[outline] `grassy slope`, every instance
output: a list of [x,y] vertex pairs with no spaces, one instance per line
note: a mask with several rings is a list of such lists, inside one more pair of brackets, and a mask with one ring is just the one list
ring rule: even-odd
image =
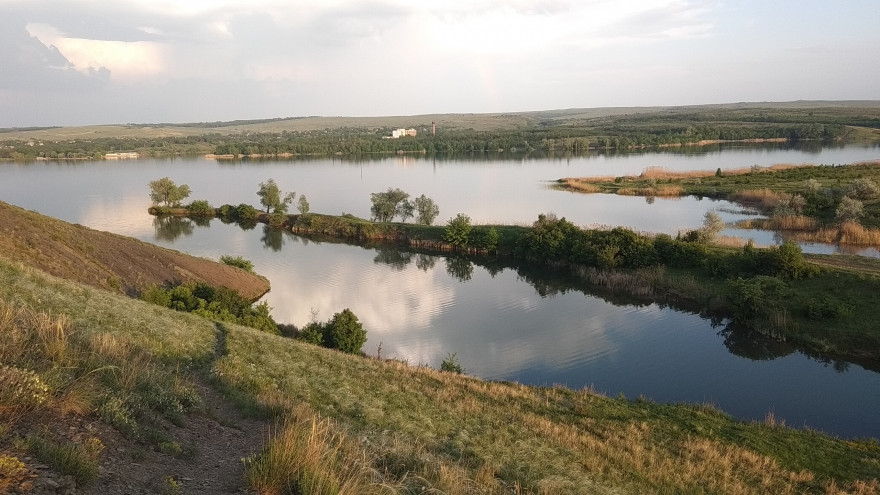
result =
[[[354,461],[370,465],[361,483],[363,491],[416,493],[429,486],[450,493],[501,493],[519,484],[525,493],[670,493],[693,492],[736,493],[822,493],[832,480],[838,486],[862,487],[865,493],[878,493],[878,484],[857,482],[880,477],[880,454],[875,443],[843,442],[817,433],[761,424],[743,424],[705,406],[665,405],[603,397],[589,392],[494,383],[389,361],[383,362],[340,353],[231,325],[219,333],[211,322],[52,277],[6,260],[0,260],[0,302],[68,317],[73,331],[82,338],[105,334],[156,357],[170,369],[211,363],[219,345],[223,355],[210,366],[210,372],[230,393],[283,416],[305,404],[314,414],[333,420],[332,427],[358,453]],[[89,366],[104,371],[102,363],[92,360]],[[94,408],[85,407],[85,414],[94,414]]]

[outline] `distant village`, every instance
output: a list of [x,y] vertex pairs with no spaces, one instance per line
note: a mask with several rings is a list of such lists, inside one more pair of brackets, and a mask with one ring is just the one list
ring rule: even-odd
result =
[[417,134],[417,130],[412,128],[408,129],[401,128],[392,130],[392,136],[385,136],[382,138],[389,139],[397,139],[402,137],[409,136],[415,137]]
[[[404,137],[415,137],[417,134],[417,130],[413,128],[408,129],[400,128],[392,130],[391,136],[383,136],[383,139],[398,139]],[[431,129],[432,135],[436,135],[436,126],[434,122],[432,122]]]

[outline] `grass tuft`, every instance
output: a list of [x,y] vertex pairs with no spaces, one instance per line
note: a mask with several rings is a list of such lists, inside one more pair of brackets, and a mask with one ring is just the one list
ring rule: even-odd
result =
[[369,481],[369,473],[362,453],[347,439],[334,422],[315,415],[306,405],[300,405],[292,411],[275,430],[267,435],[262,453],[246,461],[247,467],[246,477],[251,488],[261,494],[270,495],[292,495],[297,494],[334,495],[379,493]]

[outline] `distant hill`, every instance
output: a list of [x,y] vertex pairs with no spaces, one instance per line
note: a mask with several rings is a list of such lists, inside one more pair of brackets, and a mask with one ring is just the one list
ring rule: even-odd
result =
[[59,277],[83,283],[94,287],[132,294],[137,294],[148,286],[193,281],[201,281],[213,286],[225,286],[233,289],[249,300],[256,300],[270,289],[267,280],[252,273],[214,261],[198,258],[126,237],[71,224],[0,202],[0,253],[7,259],[20,262]]
[[440,128],[471,129],[478,131],[508,130],[538,126],[578,125],[588,120],[627,115],[648,115],[661,113],[682,114],[738,113],[756,110],[789,111],[812,109],[832,110],[836,116],[850,109],[857,113],[880,114],[880,101],[872,100],[840,101],[750,102],[681,106],[580,108],[498,113],[459,113],[404,116],[351,117],[341,116],[317,116],[188,123],[157,123],[102,125],[70,127],[16,128],[0,129],[0,139],[50,140],[83,140],[105,138],[155,138],[193,136],[211,133],[226,134],[251,133],[278,133],[286,131],[316,131],[341,128],[370,129],[401,127],[417,127],[420,132],[429,130],[432,121]]

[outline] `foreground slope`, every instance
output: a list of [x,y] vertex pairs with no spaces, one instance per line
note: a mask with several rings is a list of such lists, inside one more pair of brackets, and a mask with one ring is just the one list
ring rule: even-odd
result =
[[21,262],[56,276],[104,289],[121,291],[135,295],[151,285],[163,285],[194,281],[232,288],[248,300],[256,300],[270,289],[266,279],[240,269],[209,260],[194,257],[122,236],[71,224],[16,207],[0,201],[0,254],[9,259]]
[[[246,460],[249,487],[261,493],[841,493],[880,493],[880,449],[875,441],[842,441],[816,432],[791,429],[772,421],[745,424],[704,405],[666,405],[604,397],[593,392],[489,382],[402,363],[349,355],[246,328],[212,322],[55,277],[0,256],[0,317],[0,347],[5,377],[30,377],[30,394],[12,394],[0,388],[0,455],[23,456],[50,442],[75,445],[94,469],[78,471],[87,492],[100,493],[110,481],[124,487],[125,462],[146,462],[158,455],[178,457],[181,465],[203,461],[212,451],[199,449],[206,440],[179,432],[194,427],[204,397],[197,384],[201,379],[216,384],[243,407],[279,420],[261,455]],[[40,427],[75,417],[96,426],[85,435],[62,438]],[[170,494],[180,484],[186,493],[209,493],[197,476],[164,480],[164,490]],[[165,473],[157,472],[153,492],[162,491]],[[93,446],[113,445],[111,452]]]

